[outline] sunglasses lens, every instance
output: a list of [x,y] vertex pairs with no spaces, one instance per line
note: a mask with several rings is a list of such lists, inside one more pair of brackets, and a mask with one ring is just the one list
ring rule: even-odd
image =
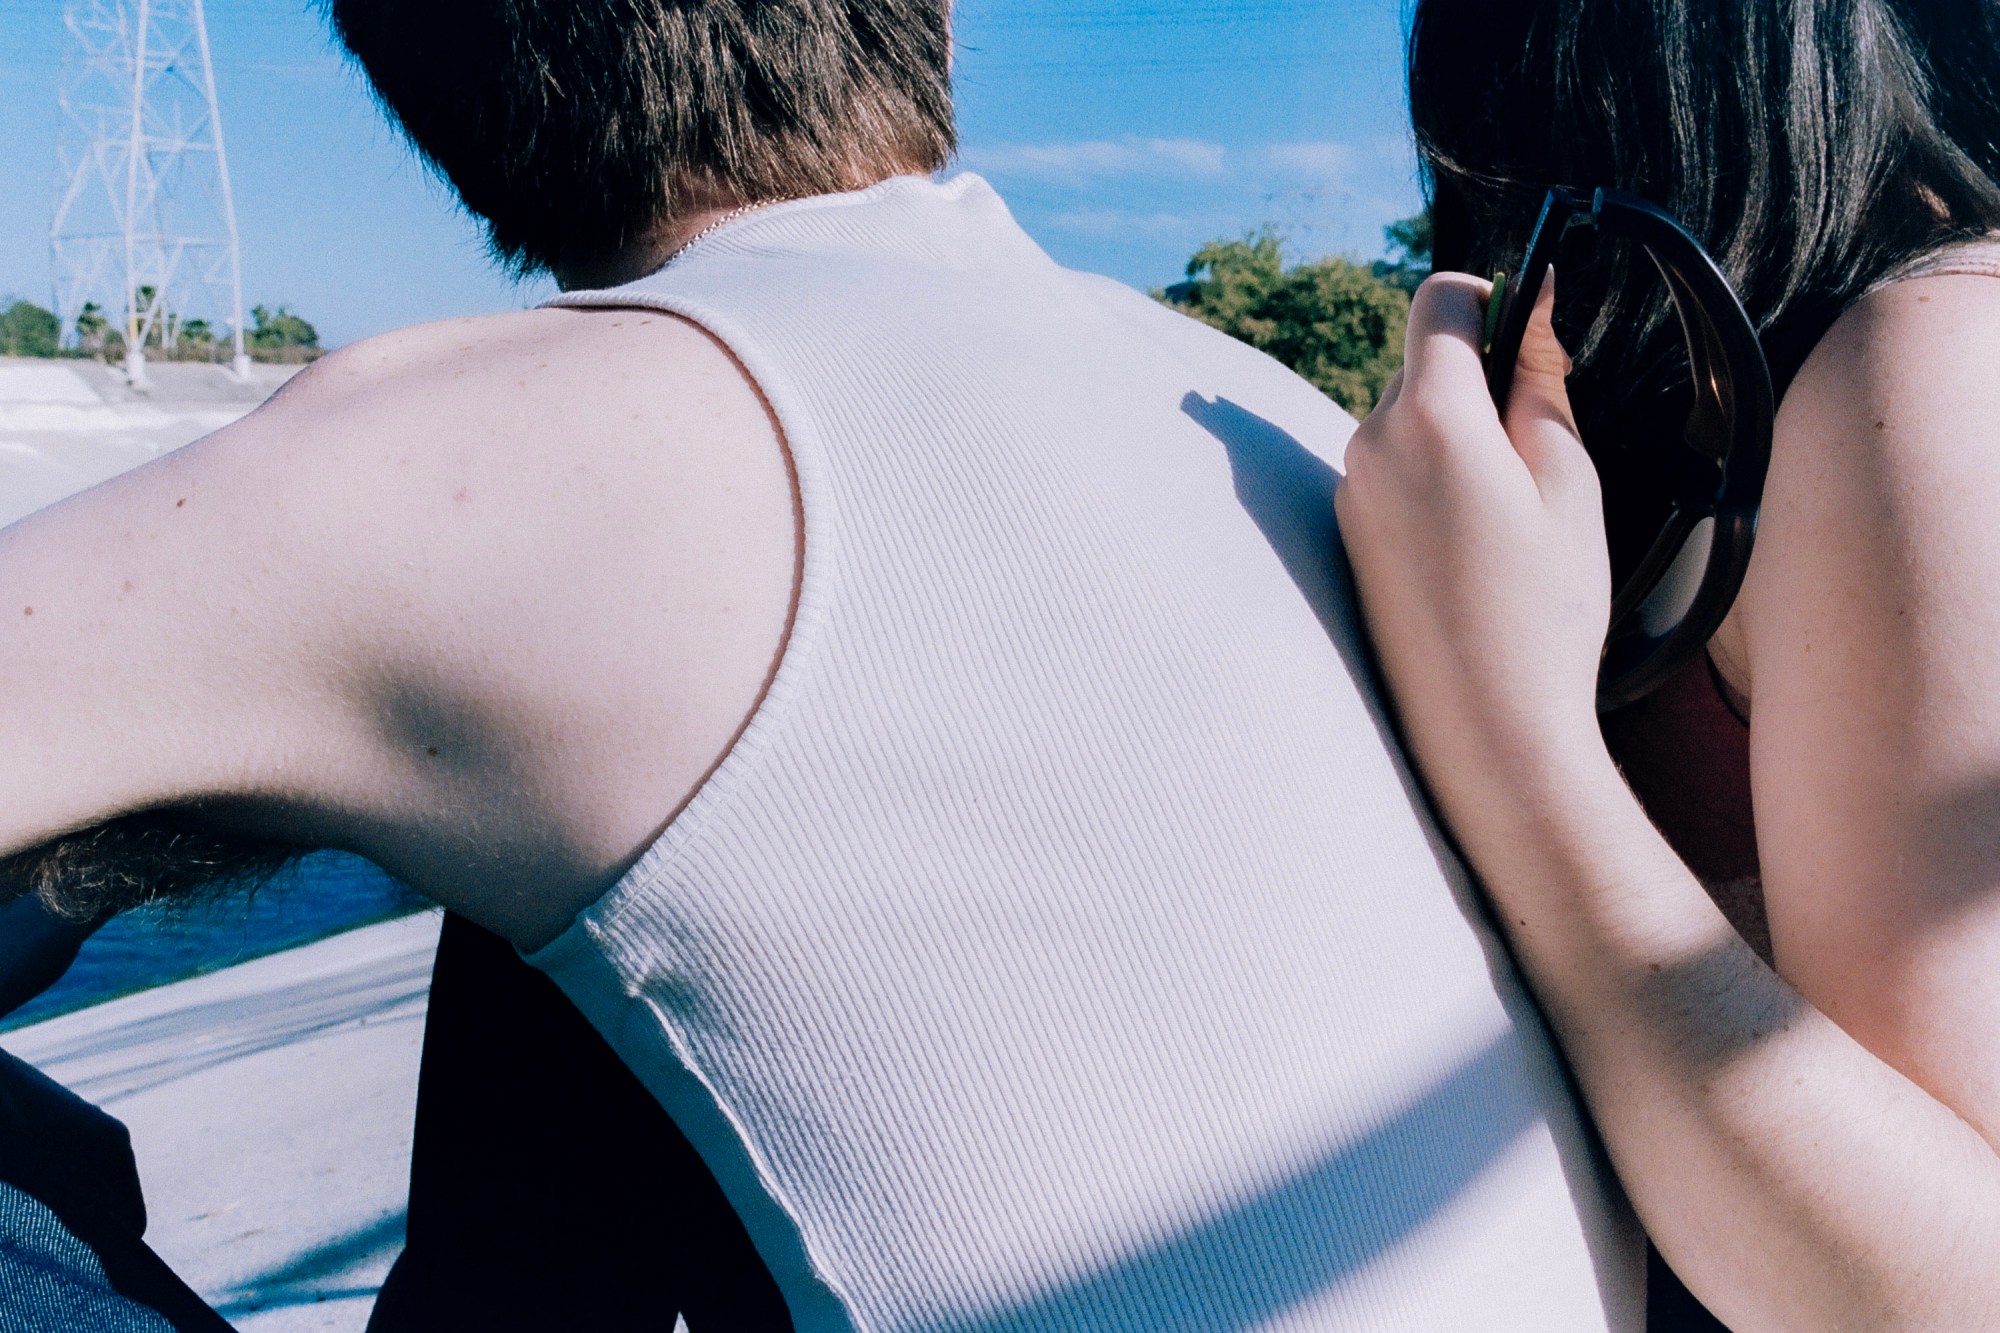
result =
[[1685,620],[1695,603],[1702,586],[1714,540],[1716,525],[1714,517],[1707,517],[1696,523],[1656,585],[1632,613],[1633,624],[1648,638],[1663,638]]

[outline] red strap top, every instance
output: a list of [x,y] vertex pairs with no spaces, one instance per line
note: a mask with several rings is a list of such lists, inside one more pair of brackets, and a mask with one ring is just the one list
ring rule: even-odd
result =
[[1649,815],[1745,938],[1769,958],[1768,928],[1764,918],[1751,800],[1749,730],[1726,703],[1705,653],[1649,696],[1602,719],[1606,742]]
[[[1651,696],[1604,719],[1603,728],[1610,749],[1650,816],[1738,929],[1768,960],[1771,956],[1752,817],[1749,730],[1725,698],[1705,653]],[[1876,286],[1934,276],[2000,276],[2000,234],[1956,244],[1919,258]]]

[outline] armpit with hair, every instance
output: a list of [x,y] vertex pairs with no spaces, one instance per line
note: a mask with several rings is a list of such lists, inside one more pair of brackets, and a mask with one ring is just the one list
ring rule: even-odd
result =
[[0,901],[33,894],[54,914],[78,923],[102,921],[139,905],[169,901],[192,903],[266,885],[312,849],[278,840],[216,831],[182,809],[129,814],[0,860]]

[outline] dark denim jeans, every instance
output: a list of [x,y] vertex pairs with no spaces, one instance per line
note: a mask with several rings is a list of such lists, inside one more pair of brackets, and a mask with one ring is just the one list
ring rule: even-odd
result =
[[[435,967],[419,1089],[407,1243],[378,1300],[369,1333],[628,1331],[668,1333],[682,1313],[695,1333],[781,1333],[791,1327],[783,1302],[712,1177],[672,1121],[554,986],[497,937],[447,916]],[[142,1239],[147,1216],[128,1137],[122,1124],[12,1056],[0,1052],[0,1333],[226,1333],[229,1326],[176,1277]]]
[[0,1330],[10,1333],[227,1333],[228,1325],[181,1282],[143,1240],[145,1208],[126,1130],[120,1123],[14,1057],[0,1051]]

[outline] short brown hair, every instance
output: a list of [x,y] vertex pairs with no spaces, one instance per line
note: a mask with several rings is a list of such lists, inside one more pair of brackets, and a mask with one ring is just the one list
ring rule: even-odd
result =
[[383,106],[484,225],[494,254],[519,274],[605,261],[719,191],[753,202],[859,188],[891,174],[941,169],[955,149],[949,80],[949,0],[366,0],[328,0],[334,30],[366,72]]

